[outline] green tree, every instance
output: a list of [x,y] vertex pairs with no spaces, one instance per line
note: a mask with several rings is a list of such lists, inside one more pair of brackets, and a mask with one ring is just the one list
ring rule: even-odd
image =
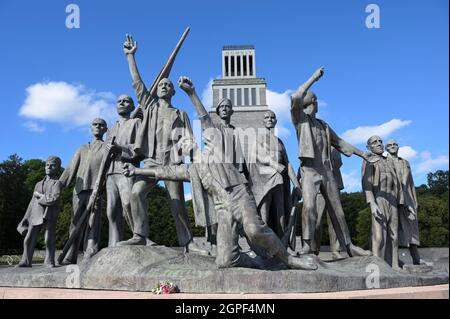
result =
[[371,225],[372,221],[370,208],[365,208],[358,212],[356,220],[356,234],[355,243],[359,246],[365,249],[370,249],[371,229]]
[[436,172],[432,173],[428,173],[427,176],[428,186],[429,190],[432,194],[440,196],[446,194],[446,197],[448,197],[449,187],[449,171],[437,170]]
[[357,221],[360,213],[363,209],[367,207],[365,200],[364,194],[361,192],[344,193],[341,194],[341,203],[344,211],[345,217],[349,230],[352,240],[356,240],[358,232],[357,229]]
[[13,154],[6,160],[0,163],[0,253],[13,253],[21,250],[22,244],[22,237],[15,229],[25,213],[33,189],[29,189],[26,184],[28,168],[17,154]]
[[438,196],[431,194],[424,194],[418,197],[418,201],[419,205],[418,212],[419,230],[421,246],[426,247],[444,247],[448,246],[449,240],[448,223],[449,225],[448,197],[444,199]]

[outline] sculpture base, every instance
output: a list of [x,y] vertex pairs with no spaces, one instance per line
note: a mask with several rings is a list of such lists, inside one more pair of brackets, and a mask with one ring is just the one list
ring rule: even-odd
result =
[[150,291],[161,280],[171,281],[179,287],[181,292],[191,293],[270,293],[307,292],[327,292],[357,290],[372,288],[388,288],[437,285],[448,283],[448,266],[435,266],[429,271],[412,272],[407,270],[395,271],[378,257],[358,257],[325,263],[316,271],[288,270],[283,265],[272,260],[262,261],[269,270],[242,268],[217,269],[214,262],[215,258],[183,253],[182,249],[159,246],[148,247],[138,246],[123,247],[105,248],[87,262],[75,265],[48,268],[42,265],[36,265],[31,268],[16,268],[9,266],[0,266],[0,286],[9,287],[85,288],[92,289],[134,291]]

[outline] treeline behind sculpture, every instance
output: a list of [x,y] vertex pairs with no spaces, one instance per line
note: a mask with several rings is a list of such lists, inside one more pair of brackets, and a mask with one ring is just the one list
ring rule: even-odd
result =
[[[0,163],[0,254],[21,254],[23,239],[15,229],[25,212],[35,184],[43,178],[45,162],[38,159],[24,160],[15,154]],[[448,203],[449,190],[448,177],[449,171],[439,170],[433,173],[429,173],[427,184],[416,187],[419,205],[418,215],[421,243],[422,247],[437,247],[448,246],[449,238],[448,226],[449,220]],[[150,238],[157,243],[168,246],[177,246],[178,242],[174,222],[171,217],[165,188],[155,187],[149,197]],[[369,248],[370,228],[371,228],[370,211],[361,192],[343,193],[341,199],[352,240],[358,245],[364,248]],[[62,211],[58,218],[56,237],[56,248],[61,250],[67,239],[71,213],[72,188],[67,188],[62,195]],[[102,211],[102,227],[106,230],[101,232],[102,236],[100,243],[100,247],[106,247],[108,243],[108,224],[105,211]],[[187,204],[190,222],[194,225],[194,216],[191,201]],[[322,244],[327,245],[329,241],[326,227],[323,228]],[[194,236],[203,236],[205,231],[201,228],[193,228]],[[39,238],[38,250],[44,246],[43,232]],[[297,233],[301,234],[300,228]],[[300,222],[297,227],[301,227]]]

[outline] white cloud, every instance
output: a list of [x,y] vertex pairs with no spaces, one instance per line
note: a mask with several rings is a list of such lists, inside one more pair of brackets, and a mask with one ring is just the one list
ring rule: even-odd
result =
[[343,139],[352,144],[366,143],[369,137],[376,135],[380,136],[381,138],[385,138],[395,131],[405,126],[409,125],[412,121],[408,120],[393,119],[377,126],[362,126],[352,129],[346,131],[341,135]]
[[30,131],[34,132],[41,133],[45,131],[45,127],[40,125],[36,122],[32,121],[27,121],[22,125]]
[[318,108],[320,112],[321,108],[327,107],[328,105],[329,104],[325,101],[320,99],[318,99]]
[[212,107],[213,104],[212,91],[213,78],[210,78],[208,82],[204,88],[201,94],[201,100],[205,108],[208,110]]
[[344,186],[344,190],[342,191],[349,192],[354,192],[361,191],[361,181],[360,172],[356,170],[354,170],[349,173],[341,172],[343,180]]
[[421,158],[421,162],[415,165],[414,164],[413,170],[416,173],[428,173],[440,168],[444,168],[448,169],[449,165],[449,157],[446,155],[442,155],[435,158],[433,158],[430,152],[426,151],[422,152],[421,152],[420,156]]
[[20,108],[19,115],[27,118],[57,123],[63,124],[70,127],[76,127],[88,124],[96,117],[101,117],[108,121],[114,118],[115,114],[115,95],[110,92],[97,92],[86,88],[82,85],[74,85],[64,82],[45,82],[33,84],[26,89],[27,95],[25,102]]
[[418,152],[411,147],[409,146],[403,146],[399,148],[398,152],[398,156],[408,160],[410,160],[418,156]]
[[274,111],[277,116],[278,121],[281,122],[288,120],[290,121],[290,105],[291,107],[290,96],[293,90],[287,90],[281,93],[273,91],[266,89],[266,96],[268,107],[273,111]]
[[287,128],[281,125],[277,124],[277,128],[276,126],[274,133],[277,137],[282,138],[286,138],[290,136],[291,135],[291,131]]
[[276,135],[282,138],[286,138],[290,136],[293,129],[294,129],[290,123],[291,123],[290,109],[291,105],[290,95],[292,94],[293,90],[287,90],[281,93],[273,91],[266,89],[266,97],[268,106],[271,110],[275,112],[278,121]]
[[184,197],[185,197],[185,201],[193,200],[192,199],[192,194],[190,193],[186,193]]

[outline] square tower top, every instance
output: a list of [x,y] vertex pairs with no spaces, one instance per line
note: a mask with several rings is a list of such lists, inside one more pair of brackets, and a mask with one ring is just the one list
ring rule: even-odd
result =
[[222,53],[222,79],[235,78],[256,78],[255,51],[254,45],[227,45],[223,46]]

